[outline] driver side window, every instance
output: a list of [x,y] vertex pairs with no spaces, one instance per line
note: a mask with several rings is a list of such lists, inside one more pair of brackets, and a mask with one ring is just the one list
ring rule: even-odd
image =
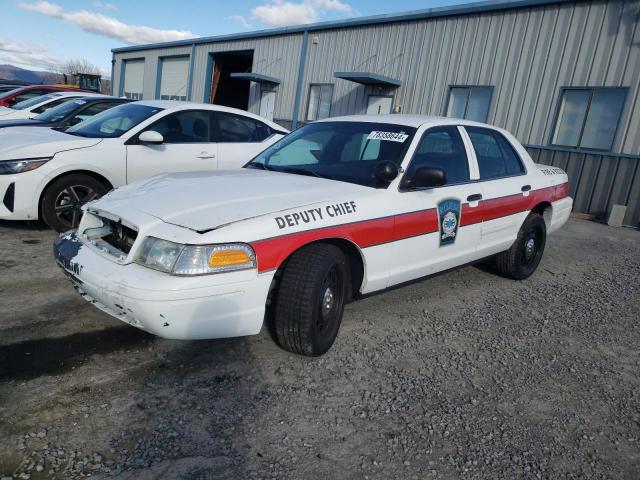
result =
[[203,111],[192,110],[188,111],[182,111],[167,115],[144,130],[152,130],[159,133],[163,136],[165,144],[204,143],[211,142],[210,137],[210,115],[208,111]]
[[425,167],[442,168],[446,174],[447,178],[446,185],[464,183],[470,181],[469,165],[463,141],[456,126],[448,126],[429,129],[423,135],[405,175],[409,178],[420,168]]

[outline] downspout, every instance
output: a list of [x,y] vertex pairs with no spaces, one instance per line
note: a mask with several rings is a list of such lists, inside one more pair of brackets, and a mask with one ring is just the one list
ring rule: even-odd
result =
[[110,82],[109,89],[109,93],[112,97],[113,96],[114,86],[114,72],[115,58],[115,54],[113,53],[112,52],[111,69]]
[[300,56],[295,95],[292,118],[292,125],[291,130],[296,130],[297,126],[301,100],[304,74],[306,63],[309,31],[305,30],[303,36]]
[[190,101],[192,100],[192,83],[195,61],[195,54],[196,44],[192,43],[191,47],[190,62],[188,77],[187,90],[187,100]]

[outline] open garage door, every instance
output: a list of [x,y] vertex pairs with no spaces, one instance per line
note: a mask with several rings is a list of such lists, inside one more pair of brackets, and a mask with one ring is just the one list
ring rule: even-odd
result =
[[210,102],[216,104],[246,110],[248,109],[250,89],[250,82],[242,79],[232,77],[230,73],[245,72],[250,72],[253,64],[253,50],[228,53],[215,53],[213,56],[213,70],[211,73],[211,80]]
[[135,100],[142,100],[143,96],[144,60],[124,61],[124,82],[123,93],[127,98]]
[[178,100],[187,101],[187,89],[189,66],[189,57],[177,57],[175,58],[166,58],[162,59],[160,85],[160,99],[165,100]]

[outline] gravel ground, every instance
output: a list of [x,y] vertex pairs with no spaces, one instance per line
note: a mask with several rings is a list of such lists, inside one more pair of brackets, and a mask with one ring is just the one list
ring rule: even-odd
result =
[[487,267],[467,267],[349,304],[337,342],[328,354],[315,360],[288,354],[275,345],[267,332],[254,337],[212,341],[182,342],[161,340],[118,322],[80,299],[54,264],[50,251],[53,234],[37,226],[0,223],[0,243],[4,250],[0,266],[0,477],[73,479],[85,477],[135,479],[277,479],[584,478],[640,479],[640,232],[571,219],[565,229],[551,237],[539,271],[527,281],[513,282],[493,275]]

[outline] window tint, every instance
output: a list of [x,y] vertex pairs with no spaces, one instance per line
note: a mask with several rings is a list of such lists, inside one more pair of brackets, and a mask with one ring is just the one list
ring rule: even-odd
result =
[[108,102],[104,103],[94,103],[87,107],[82,110],[70,118],[67,123],[71,125],[75,125],[87,119],[92,117],[97,114],[116,106],[120,104],[113,102]]
[[46,111],[69,101],[69,98],[62,98],[57,100],[56,100],[36,108],[31,111],[34,113],[42,113]]
[[578,89],[562,89],[561,98],[552,140],[553,145],[604,150],[611,150],[618,123],[622,113],[626,90],[622,88],[580,88]]
[[406,176],[412,176],[418,168],[429,167],[440,168],[444,170],[447,176],[447,184],[453,184],[466,182],[470,180],[468,161],[463,141],[458,131],[457,127],[436,127],[428,130],[422,137],[407,171]]
[[446,114],[449,117],[460,118],[483,122],[487,121],[492,94],[492,87],[484,86],[463,86],[459,87],[450,87],[448,103]]
[[222,112],[215,112],[214,115],[217,134],[217,141],[222,143],[259,142],[269,137],[273,133],[270,127],[263,123],[252,118],[240,115]]
[[245,167],[279,171],[297,175],[310,175],[377,188],[388,188],[388,183],[378,178],[374,172],[380,161],[391,161],[400,167],[415,132],[415,128],[401,125],[369,122],[331,122],[327,121],[308,124],[296,130],[266,149]]
[[487,129],[475,127],[465,127],[470,138],[477,158],[480,171],[480,179],[487,179],[519,174],[524,173],[524,168],[517,154],[511,145],[500,133]]
[[319,85],[315,85],[311,84],[310,89],[306,121],[312,121],[327,118],[330,116],[330,111],[333,93],[333,84]]
[[35,90],[30,90],[23,93],[15,97],[15,102],[20,102],[49,93],[49,91],[47,90],[37,89]]
[[208,111],[197,111],[183,111],[168,115],[153,124],[144,130],[153,130],[163,135],[164,139],[164,143],[195,143],[210,142],[210,116]]
[[163,109],[132,103],[126,103],[107,110],[81,123],[66,130],[66,133],[77,136],[93,138],[112,138],[119,137],[138,124],[159,113]]

